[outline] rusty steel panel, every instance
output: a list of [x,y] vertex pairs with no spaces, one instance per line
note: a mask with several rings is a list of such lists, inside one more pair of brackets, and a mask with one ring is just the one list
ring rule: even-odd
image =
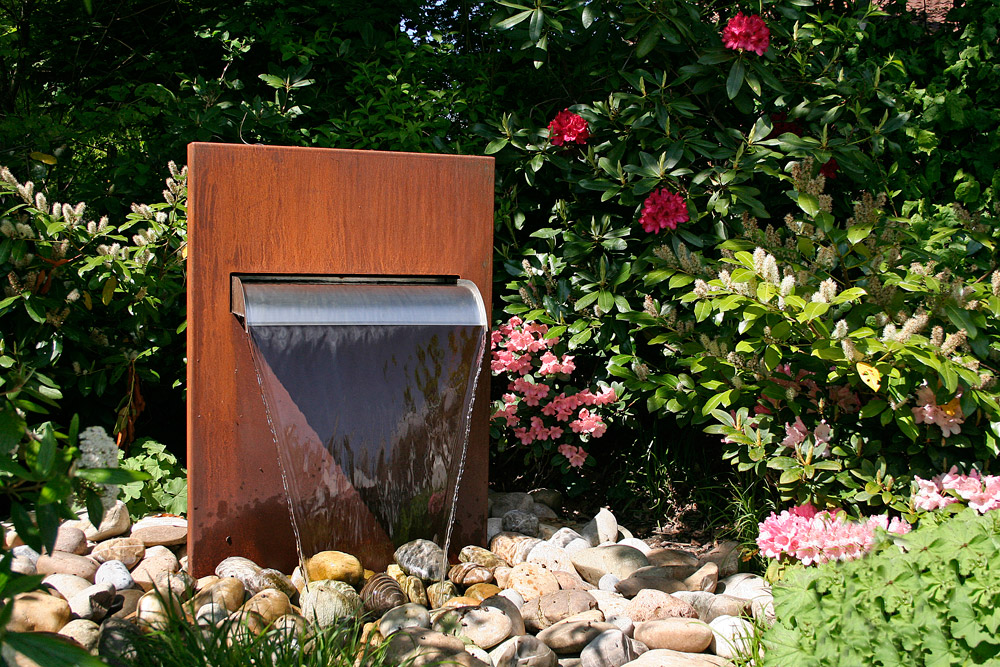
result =
[[[188,148],[188,390],[189,567],[194,577],[210,574],[221,559],[238,555],[287,573],[298,563],[277,457],[245,333],[229,307],[232,274],[427,276],[455,275],[475,283],[489,309],[492,282],[493,158],[480,157],[224,144],[194,143]],[[481,369],[452,545],[484,543],[488,468],[488,373]],[[380,567],[386,563],[365,563],[365,567]]]

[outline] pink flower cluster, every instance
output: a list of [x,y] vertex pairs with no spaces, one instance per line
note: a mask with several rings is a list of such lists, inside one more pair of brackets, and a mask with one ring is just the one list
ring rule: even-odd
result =
[[982,475],[975,468],[968,474],[961,474],[954,465],[948,472],[936,476],[930,480],[914,477],[919,489],[913,498],[913,504],[917,509],[930,511],[958,502],[960,498],[966,501],[968,505],[980,513],[1000,508],[1000,476]]
[[800,445],[811,435],[816,445],[829,442],[831,437],[832,431],[829,425],[823,419],[820,423],[811,433],[802,421],[801,417],[797,416],[795,422],[791,426],[786,422],[785,426],[786,432],[786,436],[781,444],[785,447],[796,447]]
[[[508,322],[491,333],[492,370],[495,375],[506,373],[513,378],[500,406],[493,413],[492,418],[511,428],[513,436],[525,445],[540,441],[557,441],[569,430],[583,438],[603,436],[607,429],[604,418],[593,409],[619,401],[613,388],[605,388],[597,393],[585,389],[575,393],[562,391],[556,395],[553,384],[568,378],[577,368],[572,355],[557,355],[551,350],[560,340],[556,337],[547,337],[549,327],[512,317]],[[557,449],[573,467],[581,466],[589,455],[580,447],[562,443]]]
[[944,438],[961,432],[961,426],[964,422],[964,415],[959,404],[961,393],[943,406],[938,405],[934,391],[924,383],[916,392],[917,407],[911,408],[916,423],[936,424],[941,430]]
[[[814,373],[803,368],[794,373],[790,364],[786,363],[777,366],[768,380],[773,383],[788,390],[796,397],[803,396],[816,408],[807,411],[819,411],[822,394],[818,384],[812,377]],[[828,387],[829,401],[824,401],[829,405],[834,405],[842,412],[850,414],[860,410],[861,404],[857,394],[851,390],[850,386],[845,384]],[[755,414],[772,415],[781,408],[781,401],[770,396],[762,395],[761,402],[754,407]]]
[[568,143],[585,144],[590,135],[587,121],[579,115],[565,109],[557,114],[548,126],[550,140],[553,145],[558,146]]
[[568,444],[563,444],[558,447],[559,453],[563,454],[568,460],[571,467],[581,467],[584,463],[588,455],[587,452],[580,447],[576,447]]
[[686,203],[680,195],[664,189],[659,189],[652,192],[645,200],[639,223],[647,233],[657,233],[662,230],[667,229],[675,230],[679,223],[686,222],[690,219]]
[[784,555],[801,561],[804,565],[857,559],[869,551],[875,543],[875,529],[880,528],[900,535],[908,533],[911,529],[910,524],[897,517],[891,519],[886,515],[870,517],[857,522],[849,520],[843,512],[818,511],[811,504],[807,503],[799,507],[794,507],[779,514],[772,513],[763,523],[759,524],[758,547],[766,557],[777,559]]
[[770,32],[764,20],[758,15],[747,16],[740,12],[729,20],[722,32],[722,40],[725,47],[734,50],[751,51],[760,56],[768,50]]

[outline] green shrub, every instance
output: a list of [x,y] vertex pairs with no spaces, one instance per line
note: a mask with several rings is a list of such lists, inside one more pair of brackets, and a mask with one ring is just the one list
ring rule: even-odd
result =
[[990,512],[980,515],[970,508],[957,513],[939,512],[905,537],[894,536],[866,558],[844,563],[832,562],[809,568],[787,569],[784,580],[773,588],[778,622],[765,633],[765,666],[794,665],[801,667],[864,665],[961,665],[1000,664],[1000,524],[1000,513]]

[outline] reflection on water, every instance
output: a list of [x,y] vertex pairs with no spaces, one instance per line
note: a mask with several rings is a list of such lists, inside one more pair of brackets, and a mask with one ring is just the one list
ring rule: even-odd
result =
[[356,554],[367,567],[381,567],[391,561],[394,547],[416,538],[430,539],[447,548],[455,499],[463,465],[474,386],[485,342],[485,327],[441,325],[308,325],[257,326],[249,325],[249,337],[269,419],[276,443],[301,559],[319,551],[334,549]]

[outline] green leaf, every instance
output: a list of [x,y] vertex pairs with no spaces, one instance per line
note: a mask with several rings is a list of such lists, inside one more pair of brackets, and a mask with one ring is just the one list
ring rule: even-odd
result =
[[284,89],[286,86],[286,82],[283,78],[270,74],[261,74],[257,76],[269,86],[278,89]]
[[143,481],[151,479],[151,475],[145,472],[141,472],[118,468],[88,468],[86,469],[77,469],[75,473],[77,477],[99,484],[125,484],[138,481]]
[[697,321],[699,322],[703,321],[711,314],[712,310],[711,303],[707,300],[700,300],[695,303],[694,309]]
[[495,27],[505,30],[513,27],[521,23],[531,17],[534,11],[535,10],[527,9],[497,23]]
[[847,236],[850,243],[854,245],[868,237],[872,229],[872,225],[854,225],[848,229]]
[[46,667],[108,667],[104,661],[96,657],[91,656],[88,651],[78,646],[71,645],[65,640],[52,635],[31,633],[9,632],[4,637],[4,642],[12,649],[37,663]]
[[950,321],[957,327],[961,329],[965,329],[970,339],[978,337],[978,329],[973,321],[969,311],[957,307],[950,303],[944,306],[945,311],[948,316]]
[[797,319],[801,322],[809,321],[821,316],[829,310],[830,304],[823,302],[808,302],[805,306],[802,312]]
[[798,205],[805,213],[811,217],[815,217],[819,212],[819,203],[818,199],[815,195],[805,192],[801,193],[798,193],[797,200]]
[[726,91],[729,99],[735,98],[743,84],[745,76],[745,66],[742,59],[738,58],[732,63],[726,84]]
[[647,31],[640,40],[636,47],[636,53],[637,57],[642,58],[646,56],[655,46],[659,40],[661,35],[658,26],[655,25]]
[[606,290],[600,290],[598,294],[598,308],[605,313],[610,312],[614,306],[614,297],[612,293]]
[[537,42],[541,37],[542,29],[544,22],[544,14],[540,7],[533,10],[530,21],[529,28],[529,39],[534,42]]
[[589,28],[597,18],[597,12],[590,4],[583,9],[582,16],[582,24],[584,28]]
[[116,287],[117,289],[118,282],[117,277],[111,276],[105,284],[102,290],[102,302],[105,306],[109,305],[113,297]]
[[503,149],[509,142],[507,138],[499,138],[490,142],[485,149],[484,152],[485,155],[491,155],[496,153]]
[[0,457],[5,457],[15,448],[22,438],[24,433],[24,424],[18,415],[12,410],[4,410],[0,412]]

